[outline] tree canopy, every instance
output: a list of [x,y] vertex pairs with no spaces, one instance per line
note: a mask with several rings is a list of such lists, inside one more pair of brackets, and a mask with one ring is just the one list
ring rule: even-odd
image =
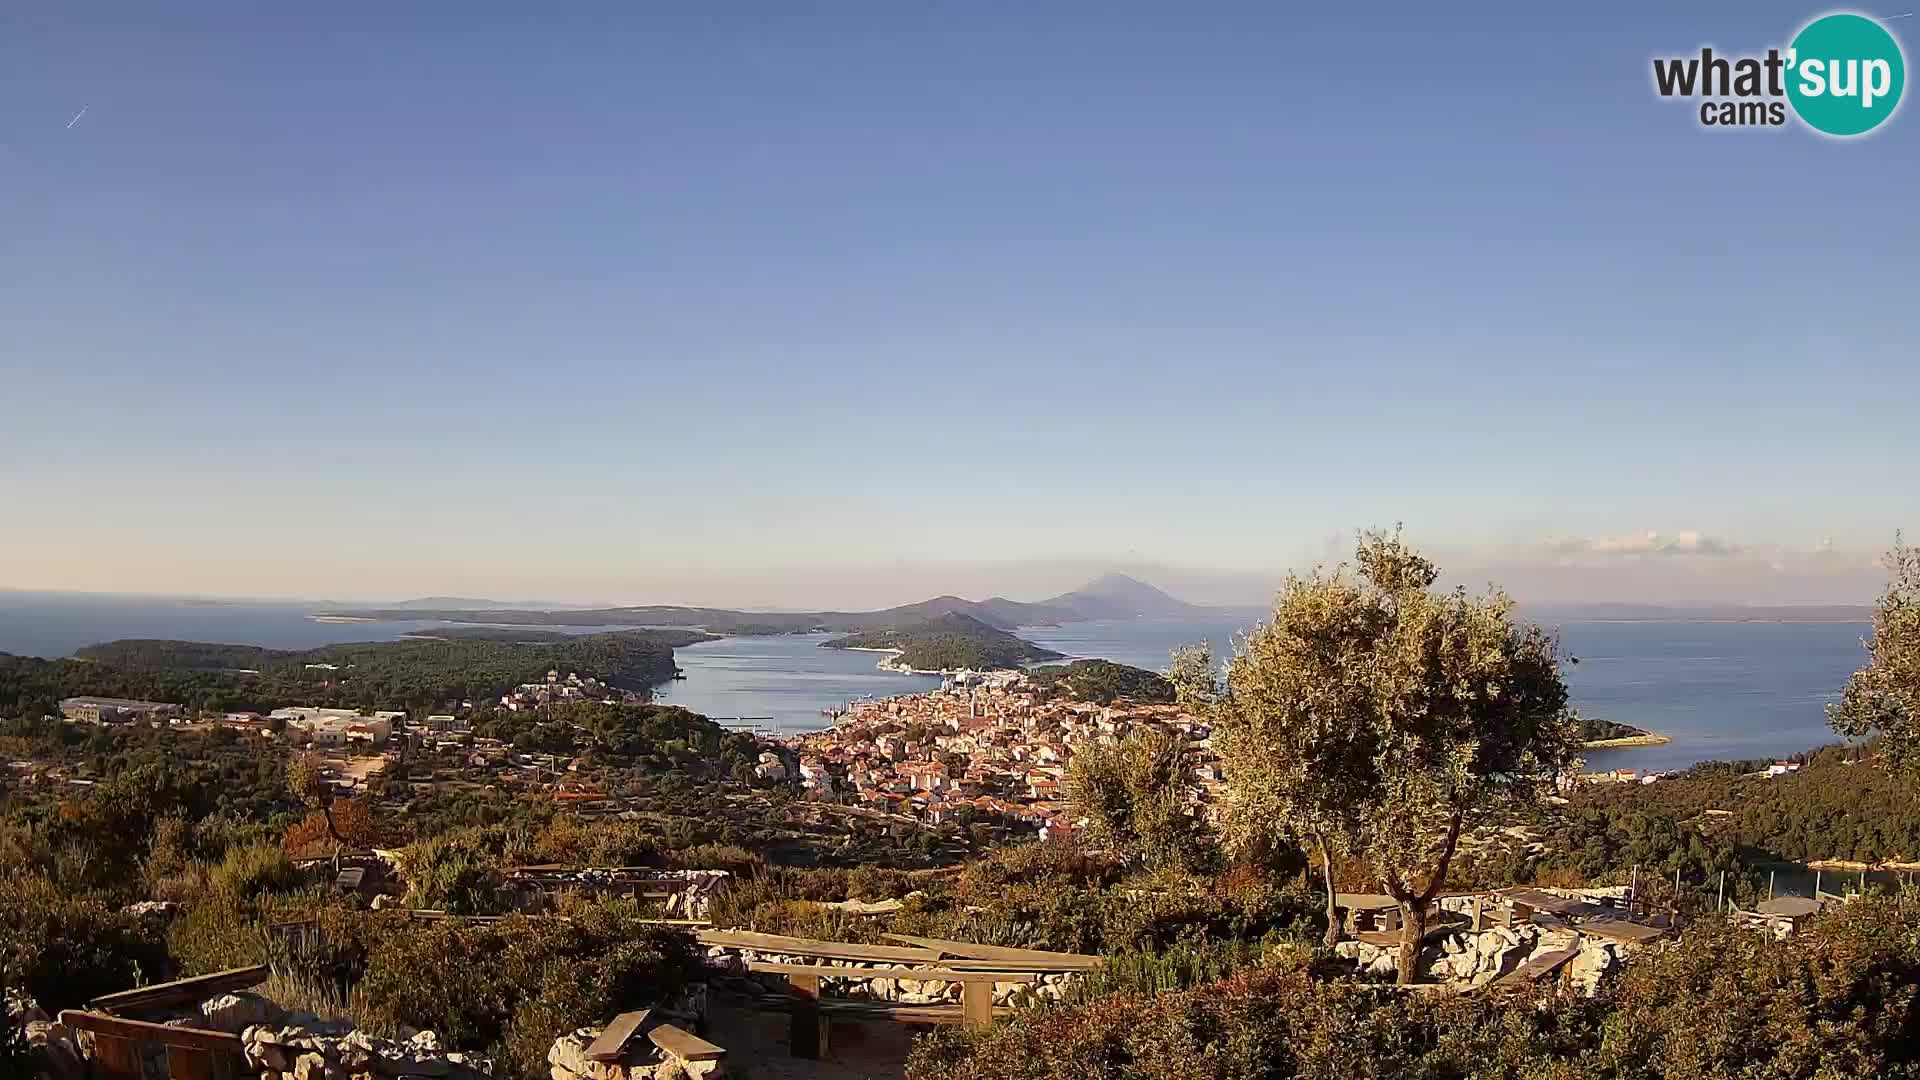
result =
[[[1438,568],[1391,533],[1363,534],[1354,565],[1287,579],[1270,620],[1251,631],[1228,666],[1224,691],[1207,705],[1229,788],[1229,835],[1241,849],[1297,839],[1361,855],[1406,915],[1400,976],[1410,982],[1430,903],[1442,890],[1463,829],[1496,809],[1530,801],[1565,771],[1580,740],[1551,637],[1537,627],[1515,624],[1511,599],[1499,592],[1435,591]],[[1187,698],[1196,697],[1194,679],[1185,674]]]
[[1920,769],[1920,548],[1897,541],[1885,560],[1892,579],[1876,607],[1868,642],[1869,662],[1849,679],[1840,702],[1829,711],[1832,725],[1840,734],[1859,737],[1878,736],[1877,753],[1897,770]]

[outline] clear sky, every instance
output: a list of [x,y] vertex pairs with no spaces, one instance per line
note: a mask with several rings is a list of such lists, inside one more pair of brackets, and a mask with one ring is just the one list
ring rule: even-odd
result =
[[[1865,599],[1872,553],[1920,525],[1920,118],[1911,104],[1872,137],[1840,143],[1801,130],[1713,131],[1651,90],[1650,57],[1783,45],[1819,6],[1740,2],[1490,6],[1372,3],[1303,14],[1275,4],[719,4],[613,4],[11,5],[0,27],[0,587],[372,598],[428,594],[812,605],[903,601],[941,590],[1043,594],[1107,566],[1141,569],[1211,600],[1341,550],[1357,527],[1396,523],[1462,571],[1496,573],[1545,598]],[[1890,21],[1914,54],[1918,18]]]

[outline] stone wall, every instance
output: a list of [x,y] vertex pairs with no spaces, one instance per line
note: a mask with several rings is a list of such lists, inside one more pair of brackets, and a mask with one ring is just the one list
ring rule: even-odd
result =
[[0,1005],[4,1007],[6,1025],[23,1032],[28,1045],[40,1051],[42,1064],[38,1080],[85,1080],[86,1071],[78,1042],[64,1025],[52,1019],[29,998],[18,996],[9,988],[7,1000]]
[[420,1032],[403,1041],[384,1039],[337,1024],[280,1026],[266,1024],[247,1027],[241,1034],[248,1064],[263,1080],[365,1080],[369,1077],[416,1077],[479,1080],[492,1074],[492,1063],[485,1057],[444,1050],[433,1031]]
[[[1581,934],[1572,929],[1551,929],[1525,925],[1512,928],[1494,927],[1478,933],[1462,930],[1434,939],[1421,952],[1420,969],[1430,980],[1470,988],[1481,986],[1520,967],[1535,955],[1571,948],[1578,950],[1565,969],[1576,991],[1590,995],[1604,976],[1618,967],[1623,946],[1612,940]],[[1354,960],[1363,972],[1380,976],[1391,976],[1397,971],[1398,946],[1378,946],[1355,940],[1345,940],[1335,947],[1336,955]]]
[[[821,980],[822,996],[912,1004],[959,1004],[963,985],[936,980],[917,980],[907,975],[913,966],[928,967],[939,966],[935,961],[915,965],[837,960],[823,961],[817,957],[785,954],[724,946],[709,946],[707,960],[709,969],[719,981],[749,982],[767,991],[782,992],[786,984],[786,976],[749,972],[748,964],[758,962],[812,965],[824,964],[872,970],[873,976],[826,977]],[[993,997],[996,1005],[1014,1006],[1061,998],[1077,973],[1047,973],[1034,983],[996,982]]]

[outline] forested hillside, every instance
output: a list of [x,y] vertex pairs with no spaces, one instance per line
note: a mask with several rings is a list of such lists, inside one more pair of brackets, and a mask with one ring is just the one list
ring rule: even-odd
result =
[[75,659],[55,660],[0,655],[0,715],[38,715],[55,711],[60,697],[97,695],[165,701],[214,710],[267,709],[291,703],[386,708],[433,707],[449,701],[495,696],[519,683],[540,680],[550,668],[594,677],[637,693],[674,676],[673,648],[707,638],[695,631],[637,630],[577,636],[529,643],[493,640],[407,640],[336,645],[307,650],[277,650],[251,646],[163,640],[124,640],[83,648]]

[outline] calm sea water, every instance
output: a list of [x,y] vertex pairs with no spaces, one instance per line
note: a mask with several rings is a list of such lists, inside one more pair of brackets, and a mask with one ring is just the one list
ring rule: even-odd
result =
[[861,697],[883,697],[938,688],[941,681],[938,677],[904,675],[880,670],[877,666],[884,654],[819,647],[836,634],[731,637],[674,650],[686,677],[658,688],[655,697],[731,725],[797,732],[825,726],[822,709],[839,708]]
[[[1587,752],[1590,768],[1676,769],[1704,760],[1779,757],[1836,740],[1825,719],[1825,705],[1836,699],[1848,676],[1864,662],[1865,623],[1583,622],[1557,624],[1564,655],[1580,660],[1563,668],[1574,705],[1583,715],[1634,725],[1674,739],[1666,746]],[[1209,640],[1217,657],[1226,655],[1241,625],[1222,621],[1091,622],[1021,631],[1032,641],[1074,656],[1095,656],[1157,670],[1164,670],[1171,649],[1182,644]]]
[[[1592,767],[1679,768],[1698,760],[1781,756],[1834,740],[1823,711],[1862,660],[1865,624],[1574,622],[1559,625],[1564,651],[1581,661],[1565,668],[1575,704],[1584,714],[1656,730],[1676,740],[1668,746],[1590,753]],[[792,731],[819,726],[823,712],[858,698],[929,690],[938,680],[879,671],[877,654],[818,648],[825,635],[729,638],[676,651],[687,678],[660,688],[660,698],[727,722]],[[314,622],[299,608],[280,605],[200,605],[165,599],[0,592],[0,652],[60,657],[93,642],[132,637],[171,638],[297,648],[354,641],[385,640],[443,624],[424,622],[344,624]],[[1022,630],[1024,637],[1073,657],[1099,657],[1159,670],[1177,645],[1207,640],[1224,657],[1242,623],[1223,620],[1091,622]]]

